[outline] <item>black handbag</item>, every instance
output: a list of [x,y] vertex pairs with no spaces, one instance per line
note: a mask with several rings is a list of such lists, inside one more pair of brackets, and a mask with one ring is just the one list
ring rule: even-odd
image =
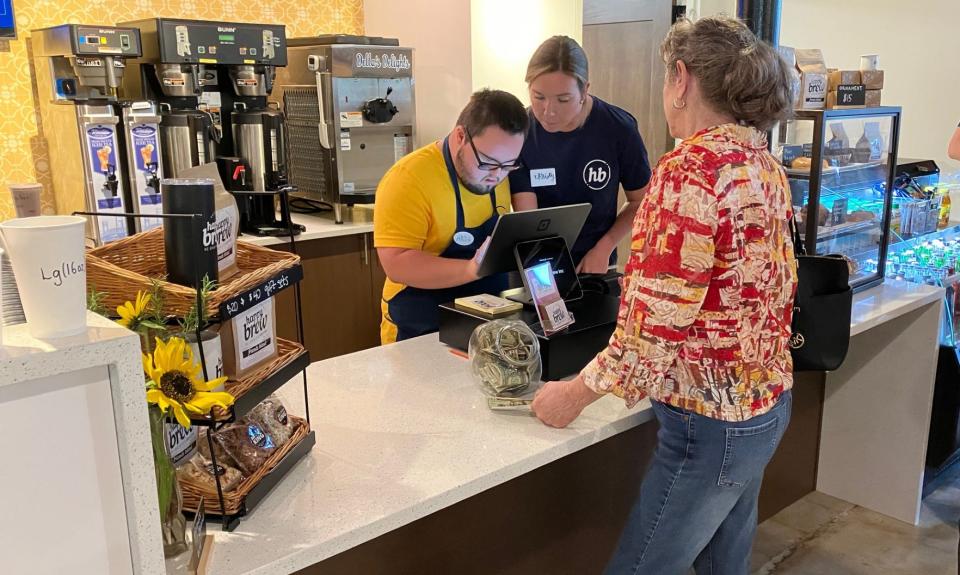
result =
[[807,255],[795,220],[791,218],[790,223],[798,271],[798,282],[793,311],[792,334],[789,343],[793,359],[794,371],[831,371],[840,367],[846,357],[849,345],[852,304],[852,290],[849,285],[849,269],[846,259],[840,255]]

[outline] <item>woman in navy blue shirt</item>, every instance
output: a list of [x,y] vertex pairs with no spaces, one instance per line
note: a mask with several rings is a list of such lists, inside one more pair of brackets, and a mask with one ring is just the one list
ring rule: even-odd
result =
[[[539,46],[529,62],[526,75],[531,103],[529,111],[531,123],[521,155],[523,167],[510,174],[513,207],[517,211],[589,202],[592,208],[582,231],[571,251],[578,273],[605,273],[616,261],[616,245],[631,229],[633,218],[648,184],[651,173],[646,151],[634,117],[620,108],[589,94],[588,65],[585,53],[577,41],[565,36],[553,36]],[[617,212],[618,190],[622,184],[628,202]]]

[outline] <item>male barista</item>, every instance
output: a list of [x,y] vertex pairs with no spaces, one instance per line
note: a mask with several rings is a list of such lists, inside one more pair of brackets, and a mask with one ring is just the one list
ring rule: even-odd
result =
[[404,157],[385,174],[377,189],[374,220],[374,244],[387,277],[383,290],[381,340],[384,344],[438,331],[438,305],[464,296],[498,292],[506,288],[506,278],[502,275],[480,279],[477,272],[482,250],[500,214],[506,212],[511,204],[507,173],[520,167],[519,158],[528,126],[527,114],[523,105],[515,96],[499,90],[482,90],[473,94],[449,135],[442,141],[432,143]]

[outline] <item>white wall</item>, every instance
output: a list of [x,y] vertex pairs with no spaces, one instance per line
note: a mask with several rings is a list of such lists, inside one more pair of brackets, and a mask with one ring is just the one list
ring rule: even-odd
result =
[[583,0],[471,0],[472,87],[478,89],[486,87],[505,90],[515,94],[524,104],[529,104],[528,92],[524,78],[528,61],[539,44],[551,36],[560,34],[569,36],[580,42],[582,38]]
[[687,1],[688,11],[693,11],[695,17],[703,17],[716,16],[722,14],[735,16],[737,11],[737,0],[694,0],[692,1]]
[[799,48],[822,48],[828,67],[858,69],[860,54],[877,53],[885,73],[883,104],[903,106],[900,157],[935,159],[944,171],[960,170],[960,164],[946,158],[946,145],[960,118],[960,77],[957,59],[960,54],[960,36],[956,29],[960,16],[960,2],[956,0],[928,0],[913,4],[896,0],[783,0],[781,43]]
[[392,0],[364,0],[365,34],[399,38],[401,45],[414,47],[414,71],[417,120],[417,145],[421,146],[445,136],[451,129],[462,108],[468,102],[472,89],[470,22],[470,0],[405,0],[399,4]]
[[365,34],[399,38],[401,45],[415,48],[414,63],[417,118],[417,144],[422,145],[447,135],[473,90],[486,87],[508,90],[528,104],[527,90],[524,78],[527,62],[537,46],[551,35],[564,34],[581,41],[583,0],[404,0],[400,10],[394,0],[364,0]]

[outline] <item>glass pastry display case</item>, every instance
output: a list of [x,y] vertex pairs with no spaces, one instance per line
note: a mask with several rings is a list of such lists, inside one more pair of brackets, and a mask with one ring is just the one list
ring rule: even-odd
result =
[[[932,215],[934,230],[939,210],[910,198],[893,199],[901,110],[898,106],[873,108],[840,110],[797,111],[793,119],[781,124],[775,146],[787,173],[794,209],[804,235],[808,253],[844,255],[850,266],[850,285],[856,291],[868,288],[883,281],[886,256],[892,228],[900,229],[900,221],[917,222]],[[926,228],[925,219],[921,227]]]

